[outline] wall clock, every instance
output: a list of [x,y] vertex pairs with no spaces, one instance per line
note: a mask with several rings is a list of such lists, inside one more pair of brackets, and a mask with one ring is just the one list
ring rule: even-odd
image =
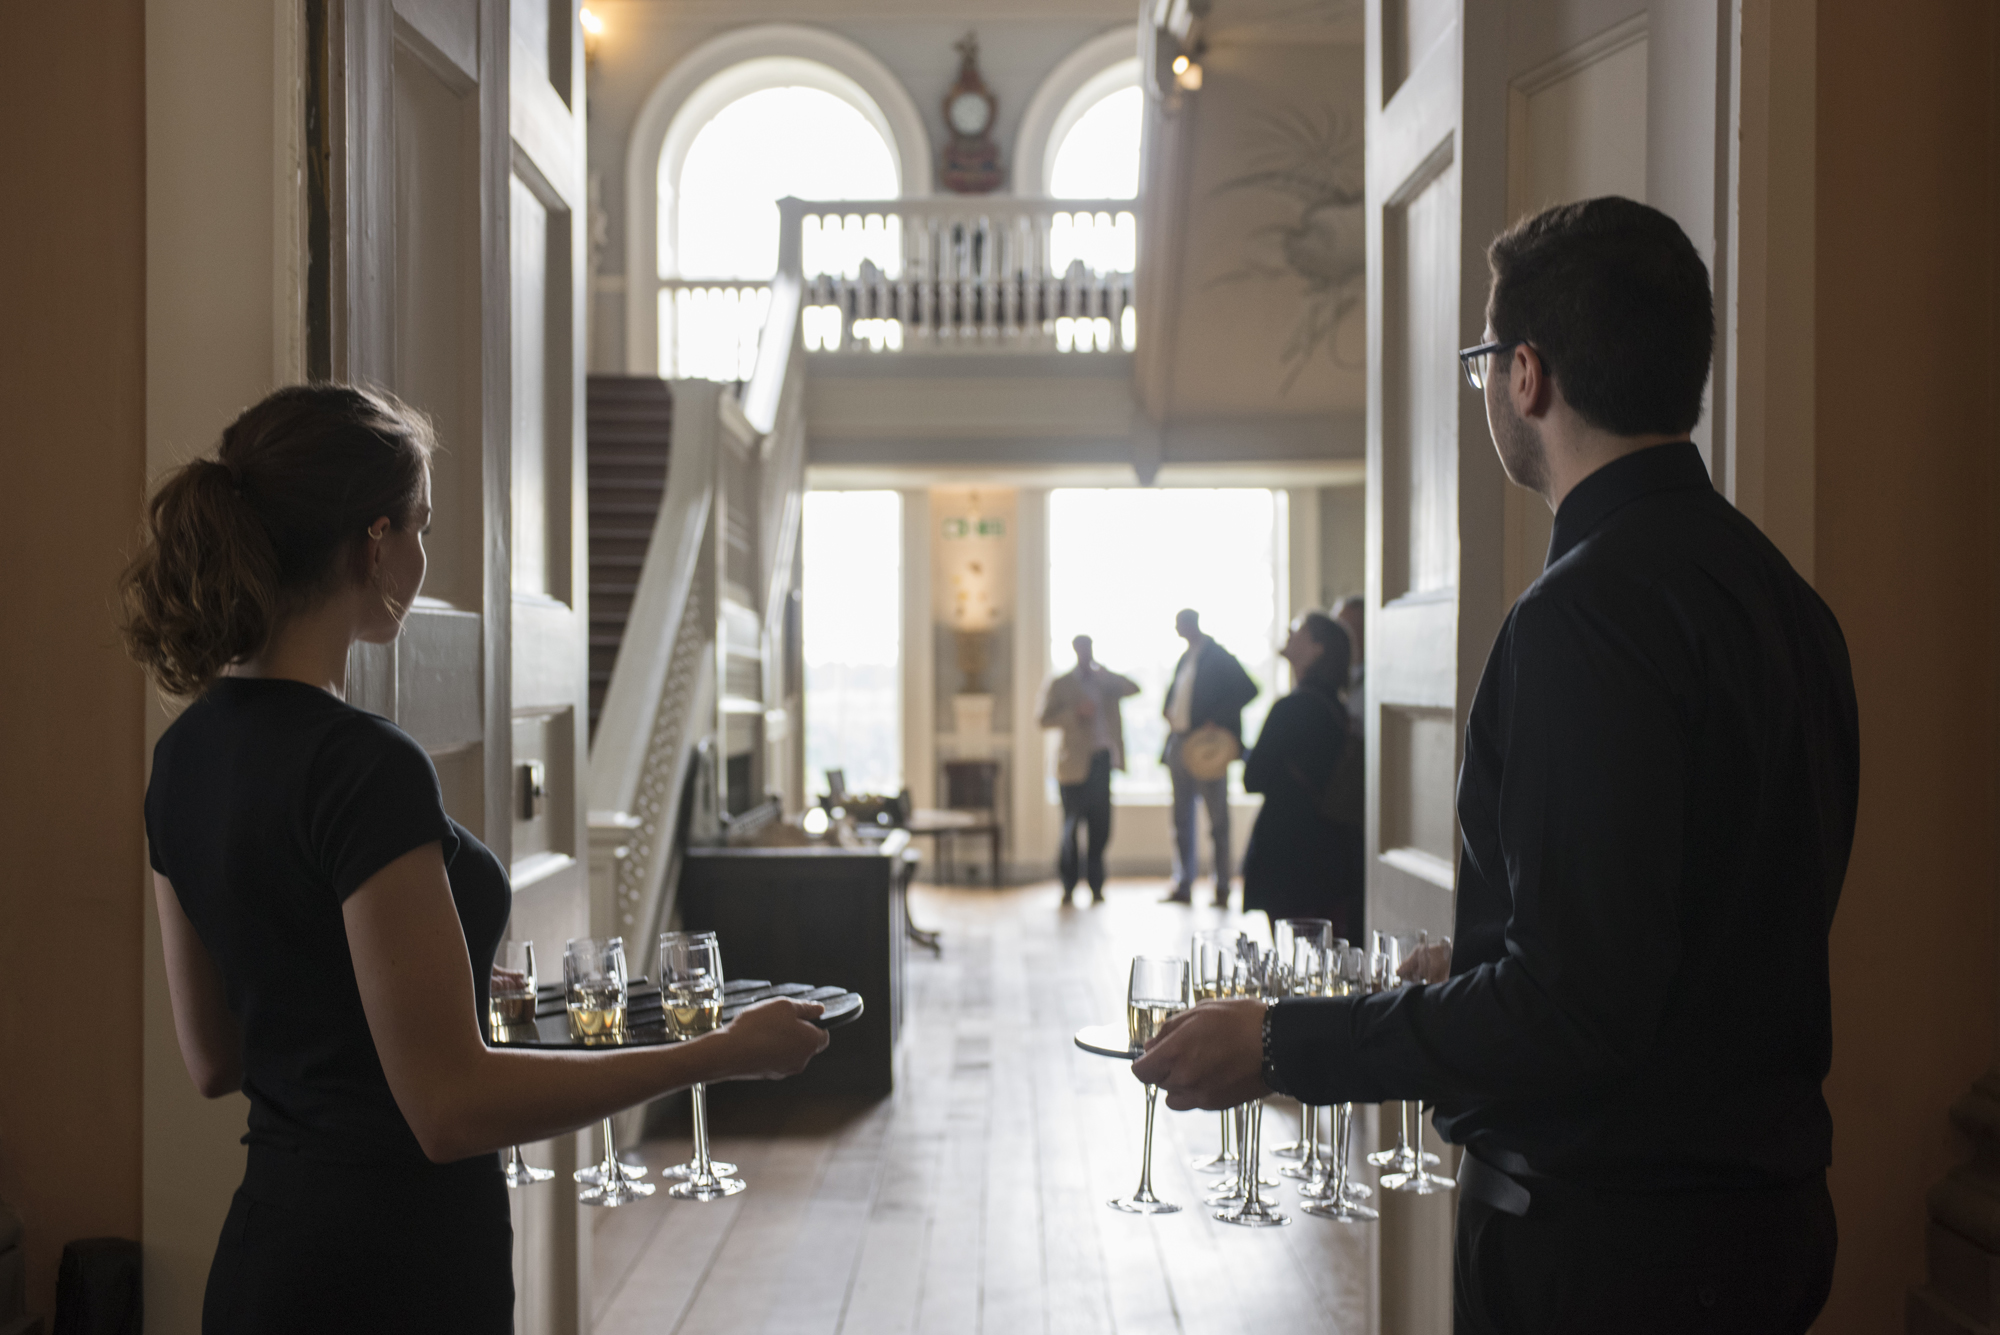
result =
[[941,180],[947,189],[957,193],[978,194],[989,193],[1001,185],[1000,150],[990,135],[998,102],[985,84],[978,67],[976,34],[970,34],[954,46],[962,58],[957,80],[944,96],[943,109],[951,137],[944,148]]

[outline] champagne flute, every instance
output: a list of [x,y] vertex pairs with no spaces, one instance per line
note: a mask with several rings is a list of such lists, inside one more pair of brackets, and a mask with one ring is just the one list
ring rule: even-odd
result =
[[[603,1036],[614,1029],[622,1042],[624,1022],[624,1009],[598,1004],[624,998],[626,974],[622,936],[603,939],[573,938],[566,945],[564,961],[565,1008],[572,1037],[591,1045],[604,1046]],[[610,1176],[638,1179],[647,1175],[645,1165],[620,1162],[614,1170],[615,1140],[611,1121],[605,1118],[601,1130],[605,1149],[599,1161],[573,1171],[572,1179],[583,1186],[598,1187]],[[583,1031],[593,1030],[599,1041],[593,1045]],[[615,1021],[603,1014],[610,1009],[619,1009]],[[586,1014],[580,1023],[576,1012],[580,1009]]]
[[[1273,925],[1274,955],[1287,973],[1289,995],[1314,995],[1302,983],[1299,970],[1311,957],[1300,955],[1301,944],[1323,950],[1331,939],[1331,920],[1306,917],[1291,917],[1276,920]],[[1294,1160],[1317,1159],[1317,1152],[1309,1148],[1309,1144],[1316,1145],[1317,1131],[1317,1109],[1302,1108],[1299,1140],[1270,1151],[1276,1158]],[[1302,1177],[1307,1175],[1296,1166],[1279,1169],[1284,1176]]]
[[[1186,962],[1178,957],[1140,957],[1133,958],[1128,985],[1128,1034],[1133,1049],[1142,1049],[1169,1017],[1187,1007],[1190,978]],[[1176,1212],[1182,1207],[1159,1199],[1153,1191],[1150,1176],[1157,1087],[1147,1083],[1141,1178],[1133,1195],[1108,1202],[1111,1208],[1129,1213],[1156,1214]]]
[[[1221,1222],[1255,1228],[1283,1226],[1290,1222],[1289,1218],[1261,1197],[1260,1151],[1262,1099],[1246,1104],[1243,1115],[1247,1124],[1243,1140],[1243,1162],[1240,1174],[1242,1200],[1233,1207],[1217,1210],[1213,1217]],[[1261,952],[1252,946],[1244,953],[1242,974],[1245,995],[1264,999],[1268,1005],[1283,994],[1289,971],[1277,962],[1273,955]]]
[[[1377,930],[1373,932],[1369,961],[1370,991],[1382,991],[1397,988],[1409,981],[1401,976],[1402,963],[1413,954],[1420,938]],[[1404,1101],[1400,1104],[1397,1143],[1392,1149],[1377,1151],[1368,1155],[1366,1160],[1370,1165],[1391,1170],[1392,1177],[1414,1172],[1418,1166],[1411,1130],[1411,1103]],[[1439,1162],[1433,1155],[1431,1162]]]
[[[1236,942],[1243,934],[1232,928],[1212,928],[1195,932],[1191,940],[1192,994],[1194,1003],[1218,999],[1231,994],[1224,989],[1229,973],[1224,964],[1232,966],[1237,954]],[[1221,1144],[1218,1153],[1210,1158],[1194,1158],[1190,1163],[1196,1170],[1221,1173],[1233,1179],[1240,1161],[1234,1109],[1223,1109],[1219,1115]]]
[[[502,1045],[517,1038],[534,1036],[537,976],[533,941],[504,942],[489,981],[488,1022],[490,1042]],[[510,1145],[503,1162],[503,1177],[511,1190],[554,1178],[554,1171],[526,1164],[518,1145]]]
[[[1329,923],[1325,931],[1311,936],[1293,933],[1290,940],[1292,963],[1290,974],[1292,996],[1329,997],[1338,969],[1334,962],[1336,945],[1331,937]],[[1307,1105],[1301,1109],[1301,1151],[1297,1163],[1279,1168],[1280,1175],[1300,1180],[1310,1190],[1324,1182],[1327,1167],[1318,1142],[1319,1108]],[[1336,947],[1344,953],[1346,942],[1339,941]],[[1290,1146],[1273,1153],[1283,1155]]]
[[[695,1162],[691,1156],[690,1160],[659,1170],[661,1178],[686,1179],[695,1173]],[[739,1165],[711,1158],[709,1165],[710,1173],[721,1179],[733,1178],[739,1171]],[[666,991],[662,984],[663,1022],[667,1024],[670,1038],[679,1041],[683,1036],[674,1030],[671,1016],[666,1014]],[[663,946],[668,937],[692,936],[714,942],[717,936],[712,931],[691,933],[662,933]],[[705,1127],[705,1084],[701,1090],[701,1113]],[[695,1096],[691,1089],[691,1101]]]
[[[580,938],[568,941],[564,959],[565,1001],[572,1036],[588,1047],[614,1046],[625,1042],[628,992],[628,975],[622,937],[604,939]],[[632,1171],[617,1158],[613,1121],[608,1117],[602,1120],[603,1160],[592,1169],[580,1170],[574,1175],[585,1188],[577,1194],[580,1204],[612,1208],[652,1195],[656,1187],[638,1180],[644,1170]]]
[[[724,976],[718,941],[713,933],[670,932],[661,934],[659,980],[662,1006],[669,1034],[677,1041],[691,1041],[720,1027],[724,992]],[[745,1191],[747,1184],[741,1179],[719,1174],[709,1154],[704,1083],[696,1083],[691,1090],[694,1139],[694,1152],[685,1177],[668,1188],[668,1194],[678,1199],[708,1202]]]
[[[1440,1162],[1438,1156],[1422,1150],[1423,1104],[1419,1099],[1415,1104],[1415,1141],[1414,1170],[1408,1170],[1385,1176],[1382,1180],[1383,1189],[1423,1195],[1443,1193],[1456,1187],[1454,1180],[1429,1172],[1430,1165]],[[1419,976],[1405,981],[1413,983],[1437,982],[1423,974],[1430,963],[1430,944],[1427,933],[1419,933],[1417,941]],[[1440,942],[1448,961],[1452,940],[1445,936]]]
[[[1331,1179],[1301,1189],[1303,1211],[1314,1216],[1346,1223],[1365,1223],[1379,1218],[1378,1212],[1364,1203],[1371,1189],[1350,1180],[1351,1146],[1355,1107],[1350,1101],[1334,1108],[1334,1167]],[[1365,989],[1368,978],[1369,958],[1366,951],[1344,946],[1333,954],[1328,995],[1352,995]]]

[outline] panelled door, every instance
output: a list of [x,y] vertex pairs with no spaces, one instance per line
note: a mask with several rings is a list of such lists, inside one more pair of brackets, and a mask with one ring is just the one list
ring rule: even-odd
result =
[[[1544,502],[1507,484],[1488,435],[1482,397],[1463,386],[1454,352],[1480,340],[1489,280],[1484,248],[1512,220],[1549,204],[1611,192],[1643,199],[1674,215],[1721,276],[1717,222],[1730,194],[1725,136],[1718,134],[1718,90],[1729,88],[1730,8],[1723,0],[1368,0],[1366,18],[1369,401],[1367,712],[1369,783],[1367,846],[1369,923],[1389,930],[1451,931],[1459,844],[1454,796],[1465,725],[1486,657],[1509,605],[1540,572],[1551,520]],[[1374,1309],[1383,1332],[1447,1332],[1451,1325],[1452,1197],[1384,1199]],[[1697,438],[1708,449],[1727,425],[1709,421]]]
[[[432,754],[450,811],[509,865],[515,893],[509,936],[535,940],[542,978],[559,977],[564,940],[589,933],[583,802],[586,731],[582,388],[584,161],[582,47],[572,0],[327,0],[322,15],[331,156],[325,194],[327,303],[316,371],[389,389],[432,417],[437,437],[427,586],[395,647],[358,649],[350,669],[350,698],[397,721]],[[567,1333],[587,1327],[580,1281],[587,1243],[572,1192],[514,1192],[518,1330]],[[579,1153],[577,1136],[527,1149],[530,1159],[566,1174]]]

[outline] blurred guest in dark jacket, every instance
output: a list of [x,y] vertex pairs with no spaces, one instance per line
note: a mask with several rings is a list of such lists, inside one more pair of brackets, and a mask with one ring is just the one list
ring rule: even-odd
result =
[[1340,694],[1348,679],[1352,651],[1346,629],[1322,612],[1307,612],[1295,621],[1282,653],[1292,667],[1297,687],[1274,705],[1245,764],[1244,788],[1265,795],[1243,863],[1244,910],[1264,910],[1273,922],[1285,917],[1316,917],[1330,919],[1336,937],[1359,941],[1363,927],[1362,848],[1360,822],[1349,817],[1353,805],[1343,788],[1359,786],[1358,740],[1350,740],[1350,719]]

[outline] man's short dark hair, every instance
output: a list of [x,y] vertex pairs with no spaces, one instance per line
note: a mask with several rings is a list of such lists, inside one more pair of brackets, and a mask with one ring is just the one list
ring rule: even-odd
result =
[[1592,426],[1623,436],[1689,432],[1698,422],[1714,344],[1713,301],[1706,266],[1681,228],[1665,213],[1628,199],[1611,196],[1550,208],[1515,225],[1495,239],[1487,252],[1493,279],[1487,314],[1495,338],[1503,342],[1527,341],[1538,351],[1570,406]]

